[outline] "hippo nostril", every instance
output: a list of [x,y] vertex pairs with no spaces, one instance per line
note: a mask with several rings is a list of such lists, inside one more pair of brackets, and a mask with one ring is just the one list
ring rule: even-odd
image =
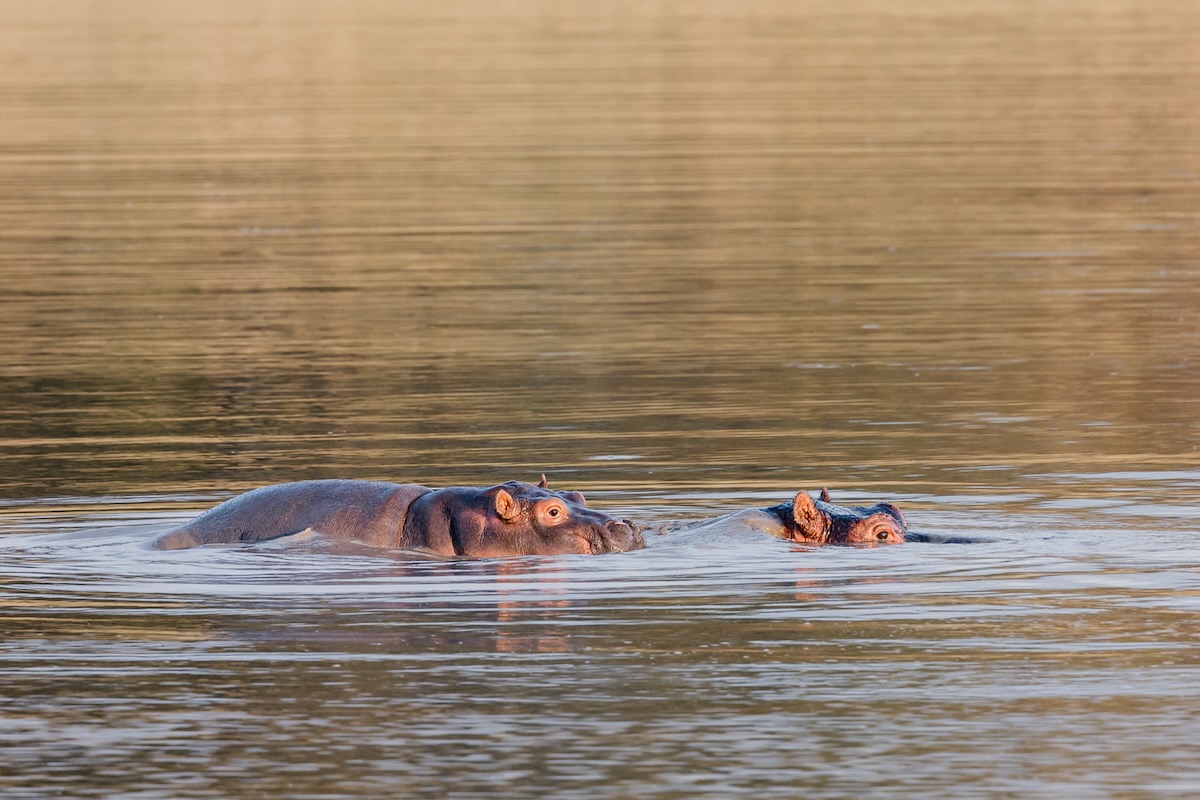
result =
[[612,519],[605,522],[604,526],[605,534],[602,538],[603,552],[623,552],[644,547],[645,544],[638,525],[630,520],[618,520]]

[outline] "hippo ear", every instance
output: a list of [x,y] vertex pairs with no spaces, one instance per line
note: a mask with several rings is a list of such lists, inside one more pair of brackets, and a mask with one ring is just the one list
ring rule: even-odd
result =
[[539,481],[538,487],[544,489],[548,489],[549,485],[545,474],[543,473],[540,478],[540,483]]
[[499,489],[494,498],[495,509],[500,518],[507,522],[514,522],[520,515],[520,504],[504,489]]
[[826,516],[816,505],[812,497],[803,490],[797,493],[793,501],[793,520],[799,534],[805,539],[823,539],[827,531],[828,525],[828,520]]
[[879,504],[879,507],[889,514],[898,519],[904,529],[907,530],[907,523],[904,516],[898,507],[890,503],[885,502]]
[[828,503],[831,502],[831,499],[827,488],[822,488],[821,490],[819,499],[824,502]]

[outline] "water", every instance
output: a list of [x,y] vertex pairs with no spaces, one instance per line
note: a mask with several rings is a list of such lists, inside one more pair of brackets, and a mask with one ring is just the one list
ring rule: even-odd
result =
[[[616,556],[435,563],[330,554],[314,544],[160,553],[144,548],[145,535],[165,526],[91,517],[84,532],[10,534],[3,541],[7,638],[1,648],[8,696],[0,742],[16,796],[443,796],[692,797],[955,793],[962,796],[1192,796],[1200,774],[1193,758],[1196,701],[1186,688],[1196,675],[1197,554],[1191,534],[1174,525],[1049,510],[989,514],[991,543],[797,551],[780,540],[652,537],[647,550]],[[949,502],[936,513],[913,514],[926,531],[978,529],[982,510],[956,511]],[[643,498],[648,510],[671,506],[670,498]]]
[[[7,797],[989,797],[1192,797],[1200,790],[1198,663],[1200,446],[1200,161],[1196,8],[1162,2],[823,4],[768,2],[566,6],[538,0],[429,9],[408,3],[89,4],[0,2],[0,747],[0,788]],[[838,503],[894,501],[919,531],[990,539],[980,544],[805,551],[754,537],[651,535],[645,551],[611,556],[424,563],[339,550],[315,541],[161,554],[144,548],[148,538],[233,493],[274,481],[338,476],[445,484],[533,480],[544,470],[555,487],[584,490],[592,505],[655,527],[778,502],[827,485]]]

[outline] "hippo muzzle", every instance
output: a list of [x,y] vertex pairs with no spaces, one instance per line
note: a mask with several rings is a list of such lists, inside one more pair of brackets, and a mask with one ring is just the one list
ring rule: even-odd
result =
[[630,520],[626,519],[621,521],[611,520],[604,522],[603,532],[597,530],[597,534],[588,540],[593,554],[618,553],[645,547],[645,542],[638,525]]

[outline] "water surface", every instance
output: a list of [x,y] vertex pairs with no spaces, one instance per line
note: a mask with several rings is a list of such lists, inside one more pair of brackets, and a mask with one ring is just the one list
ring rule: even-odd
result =
[[[0,1],[0,791],[19,797],[1030,797],[1190,797],[1200,790],[1197,678],[1200,356],[1200,14],[1186,2],[906,3],[710,2],[631,4],[330,2],[167,4]],[[986,544],[805,551],[751,537],[653,535],[646,551],[602,557],[423,563],[302,543],[157,554],[146,539],[231,494],[273,481],[347,476],[449,485],[536,479],[540,471],[604,509],[654,525],[705,518],[828,486],[839,502],[896,501],[919,530],[986,537]]]

